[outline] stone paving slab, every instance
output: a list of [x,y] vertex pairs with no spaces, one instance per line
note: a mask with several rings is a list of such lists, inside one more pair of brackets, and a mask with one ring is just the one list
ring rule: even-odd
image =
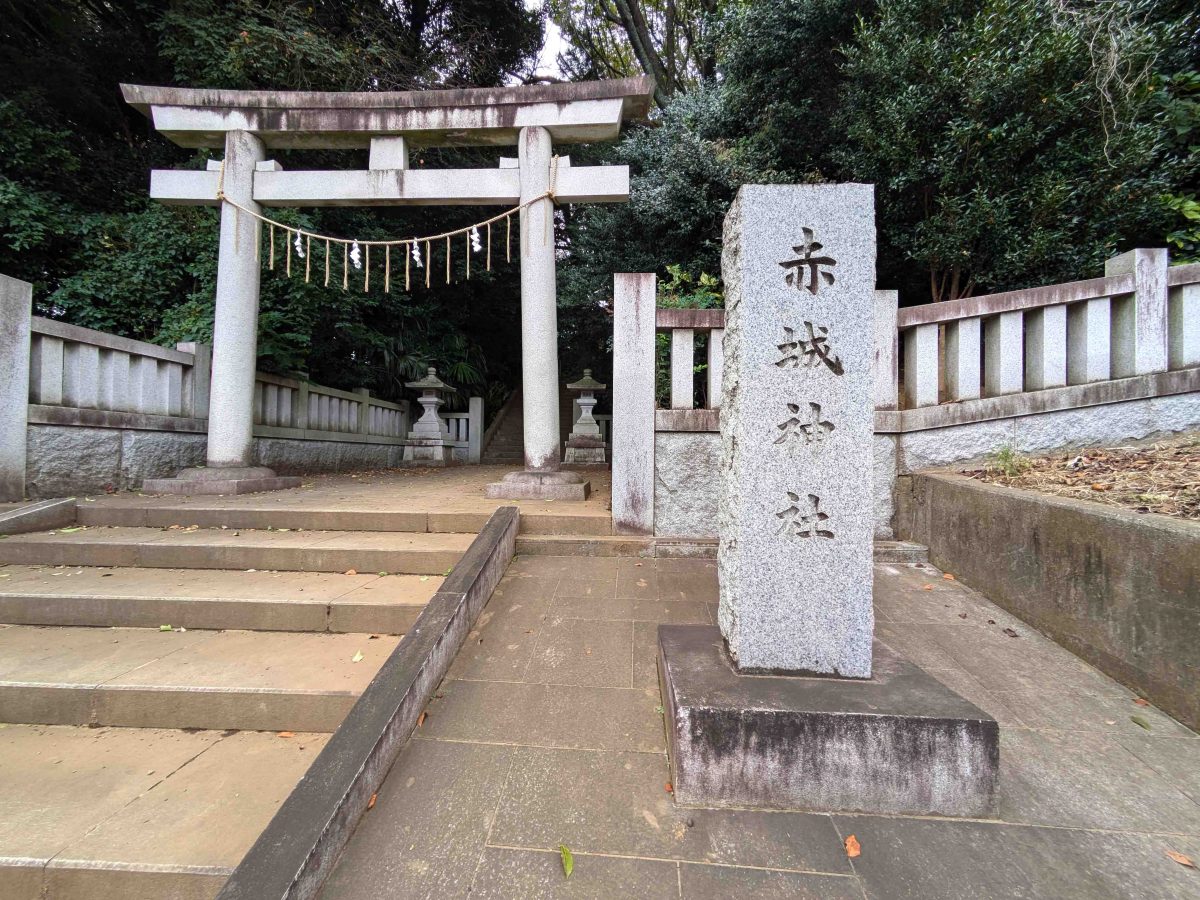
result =
[[153,897],[211,897],[324,744],[327,735],[301,734],[287,740],[268,734],[12,725],[0,726],[0,883],[0,896],[19,898],[42,896],[83,900]]
[[[1000,817],[993,821],[675,808],[668,786],[655,658],[658,621],[714,611],[716,568],[710,560],[517,556],[429,709],[429,716],[385,783],[379,799],[430,783],[423,800],[404,806],[410,815],[364,820],[323,897],[673,897],[968,898],[982,897],[1177,898],[1200,896],[1200,874],[1166,858],[1167,848],[1200,858],[1200,738],[1025,625],[927,564],[881,563],[874,567],[879,638],[1001,721]],[[422,815],[454,836],[444,859],[430,856],[424,838],[407,837]],[[556,848],[563,842],[575,853],[575,874],[564,881]],[[863,855],[848,860],[842,843],[853,832]],[[452,768],[461,762],[458,779],[480,796],[467,800],[456,787]]]
[[80,499],[80,518],[84,524],[153,525],[229,525],[239,527],[290,527],[382,531],[452,531],[476,533],[495,509],[504,504],[520,507],[522,533],[611,535],[611,475],[606,468],[585,470],[593,489],[587,501],[494,500],[484,496],[484,485],[497,481],[518,466],[471,466],[440,469],[406,469],[347,475],[322,475],[306,477],[301,487],[272,493],[223,497],[192,497],[156,496],[127,493]]

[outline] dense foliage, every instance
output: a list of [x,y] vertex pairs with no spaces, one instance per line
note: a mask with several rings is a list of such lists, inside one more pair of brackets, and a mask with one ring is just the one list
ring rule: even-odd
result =
[[[649,71],[659,76],[659,113],[615,144],[569,149],[574,160],[627,163],[633,171],[632,203],[563,208],[559,232],[560,351],[564,376],[590,366],[607,379],[613,271],[658,271],[665,303],[700,306],[719,304],[720,224],[737,187],[745,182],[864,181],[876,183],[880,287],[898,287],[905,305],[1094,275],[1109,254],[1137,245],[1171,245],[1175,260],[1200,257],[1200,68],[1197,15],[1186,0],[548,0],[543,12],[517,0],[64,0],[0,0],[0,271],[33,282],[39,310],[80,324],[163,343],[210,338],[217,241],[215,208],[164,207],[146,199],[147,171],[156,167],[204,167],[206,154],[181,150],[161,138],[120,98],[119,83],[370,91],[530,80],[546,14],[560,24],[569,43],[559,62],[567,78],[606,77]],[[472,393],[516,384],[519,367],[518,279],[515,266],[429,290],[348,292],[264,273],[259,351],[264,369],[306,371],[321,382],[397,396],[402,382],[431,363]],[[329,233],[375,238],[428,233],[471,222],[473,210],[437,207],[396,210],[327,209],[280,212],[288,221]],[[291,152],[278,155],[286,167],[363,168],[365,153]],[[414,166],[495,165],[495,153],[446,150],[414,154]]]
[[[430,0],[355,2],[164,0],[75,0],[54,4],[18,0],[0,16],[0,271],[33,282],[38,311],[91,327],[158,342],[210,339],[216,262],[216,209],[168,207],[147,200],[148,171],[155,167],[203,167],[205,156],[175,147],[153,133],[146,118],[122,103],[119,82],[248,88],[363,90],[500,84],[528,72],[541,44],[542,18],[518,0]],[[278,371],[304,370],[325,383],[348,387],[363,385],[395,397],[400,383],[431,364],[464,387],[511,383],[517,333],[516,272],[510,269],[409,295],[327,289],[264,272],[259,365]],[[307,210],[280,215],[323,232],[368,237],[433,232],[471,222],[472,210],[427,208],[402,211]],[[365,153],[284,153],[278,157],[288,167],[364,168]],[[449,151],[415,155],[414,165],[496,165],[492,156]]]
[[566,288],[570,302],[581,302],[602,289],[606,270],[656,270],[663,277],[672,263],[695,275],[719,271],[720,221],[737,185],[748,182],[859,181],[876,183],[880,286],[899,288],[904,305],[1095,275],[1107,256],[1135,245],[1160,246],[1170,240],[1176,260],[1195,256],[1200,219],[1196,183],[1200,173],[1196,17],[1187,4],[1115,0],[1086,3],[1044,0],[782,0],[733,5],[714,28],[720,79],[671,101],[656,128],[631,133],[612,155],[634,166],[634,201],[627,209],[586,210],[573,219],[572,243],[580,256]]

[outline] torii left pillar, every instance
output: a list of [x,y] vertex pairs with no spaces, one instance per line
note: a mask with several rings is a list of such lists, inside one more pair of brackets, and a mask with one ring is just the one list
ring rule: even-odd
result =
[[[260,283],[258,220],[228,203],[222,203],[221,216],[206,466],[182,470],[174,479],[146,479],[142,489],[147,492],[190,494],[236,494],[300,486],[301,478],[277,476],[272,469],[253,465],[253,403],[257,354],[257,330]],[[228,199],[257,212],[259,208],[252,198],[255,166],[266,157],[263,143],[255,134],[234,129],[226,133],[222,188]]]
[[520,229],[522,374],[525,470],[507,474],[500,482],[487,485],[485,492],[488,498],[586,500],[591,485],[577,473],[561,471],[559,378],[557,336],[556,280],[553,201],[546,194],[551,188],[553,159],[551,135],[545,127],[524,127],[518,136],[521,211]]

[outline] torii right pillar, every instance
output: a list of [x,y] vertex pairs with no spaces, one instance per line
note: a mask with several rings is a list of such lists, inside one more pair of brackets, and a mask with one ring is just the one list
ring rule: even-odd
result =
[[872,472],[875,237],[872,185],[743,186],[725,219],[723,266],[726,306],[721,416],[722,450],[718,564],[720,583],[719,626],[659,626],[659,657],[674,797],[679,804],[985,817],[994,813],[999,747],[996,720],[872,637]]

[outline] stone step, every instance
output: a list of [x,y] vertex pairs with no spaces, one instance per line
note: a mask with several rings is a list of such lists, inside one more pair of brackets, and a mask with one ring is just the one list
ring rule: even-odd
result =
[[357,571],[378,573],[444,575],[458,560],[474,538],[470,533],[437,533],[316,531],[278,531],[239,529],[160,529],[140,527],[90,527],[75,531],[46,532],[12,536],[0,541],[0,563],[11,564],[137,567],[146,568],[241,569],[331,572]]
[[190,629],[238,629],[262,631],[405,633],[443,580],[438,576],[284,572],[254,572],[218,570],[9,566],[0,568],[0,624],[159,628],[163,624]]
[[[537,534],[521,533],[516,540],[516,553],[527,555],[570,556],[633,556],[667,558],[715,558],[717,554],[717,540],[701,538],[657,538],[615,535],[597,535]],[[884,563],[907,563],[928,562],[927,548],[921,545],[902,541],[874,541],[874,561]]]
[[162,631],[155,629],[10,626],[0,627],[0,722],[73,725],[105,725],[145,728],[181,728],[333,732],[400,638],[394,636],[359,634],[311,634],[241,631]]
[[[474,534],[483,528],[491,512],[410,511],[402,512],[381,512],[368,509],[311,508],[280,506],[274,498],[238,498],[238,505],[221,505],[210,502],[163,503],[161,499],[121,496],[103,499],[96,503],[80,503],[78,510],[79,523],[90,528],[111,526],[166,528],[171,526],[247,530],[264,530],[417,533]],[[582,516],[535,512],[521,514],[520,529],[530,533],[612,533],[609,516]]]
[[5,812],[0,828],[0,895],[11,900],[96,900],[100,898],[213,898],[329,738],[325,734],[304,733],[283,739],[272,733],[8,725],[0,730],[0,808]]
[[874,544],[874,561],[878,563],[904,564],[923,563],[928,563],[928,547],[913,542],[889,540],[876,540]]

